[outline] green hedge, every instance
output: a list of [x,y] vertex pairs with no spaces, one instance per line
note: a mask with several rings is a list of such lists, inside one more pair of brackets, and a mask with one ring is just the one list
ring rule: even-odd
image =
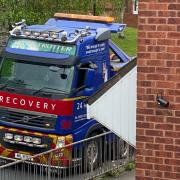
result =
[[15,22],[19,21],[22,19],[26,19],[28,24],[33,24],[38,23],[40,24],[46,22],[47,18],[53,17],[54,12],[67,12],[72,13],[89,14],[93,14],[95,8],[96,15],[105,15],[108,11],[108,15],[111,12],[113,16],[117,17],[118,22],[119,21],[120,15],[119,16],[122,6],[122,2],[125,0],[0,0],[0,25],[6,23],[11,24]]

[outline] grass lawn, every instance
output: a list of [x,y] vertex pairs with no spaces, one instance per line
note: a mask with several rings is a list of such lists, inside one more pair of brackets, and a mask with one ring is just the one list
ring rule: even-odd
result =
[[112,40],[124,51],[129,55],[132,56],[136,56],[137,52],[137,29],[135,28],[131,28],[129,27],[125,29],[124,34],[125,36],[123,40],[123,38],[119,38],[118,35],[119,34],[112,34]]

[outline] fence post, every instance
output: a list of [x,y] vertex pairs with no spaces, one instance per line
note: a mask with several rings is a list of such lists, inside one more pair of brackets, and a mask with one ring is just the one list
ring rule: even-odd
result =
[[48,174],[48,180],[52,179],[51,178],[51,164],[52,152],[50,152],[50,154],[48,158],[48,165],[47,174],[48,172],[47,176]]

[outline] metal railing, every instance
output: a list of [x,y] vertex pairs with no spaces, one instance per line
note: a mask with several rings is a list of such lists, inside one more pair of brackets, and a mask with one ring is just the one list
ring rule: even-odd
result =
[[109,132],[102,134],[98,135],[94,133],[95,136],[89,138],[82,141],[76,142],[72,144],[67,145],[61,148],[50,150],[46,152],[39,154],[33,156],[22,160],[7,159],[1,157],[0,163],[3,163],[0,167],[0,180],[40,180],[73,179],[77,180],[84,179],[91,179],[107,172],[116,168],[120,167],[133,160],[134,153],[134,149],[121,139],[114,134]]

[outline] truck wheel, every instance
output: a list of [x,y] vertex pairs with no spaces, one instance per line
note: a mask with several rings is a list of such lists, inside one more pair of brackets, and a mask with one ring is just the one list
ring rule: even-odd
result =
[[115,138],[112,141],[108,140],[109,143],[107,145],[107,159],[111,161],[123,159],[127,157],[128,153],[128,144],[124,141],[123,140],[118,138],[119,137],[114,136],[113,138]]
[[128,145],[125,141],[121,140],[120,145],[120,157],[122,158],[126,158],[128,155]]
[[124,141],[123,140],[116,137],[116,139],[109,145],[107,145],[111,147],[108,147],[108,159],[111,160],[116,160],[125,159],[128,155],[128,144]]
[[131,160],[134,154],[134,148],[129,145],[128,144],[128,143],[122,140],[120,140],[119,145],[119,151],[120,159],[131,158]]
[[[87,142],[84,147],[83,160],[83,165],[84,169],[86,172],[91,171],[97,168],[99,163],[100,155],[100,146],[102,138],[95,138],[97,139],[93,139]],[[92,137],[98,135],[98,133],[94,132],[88,137]]]

